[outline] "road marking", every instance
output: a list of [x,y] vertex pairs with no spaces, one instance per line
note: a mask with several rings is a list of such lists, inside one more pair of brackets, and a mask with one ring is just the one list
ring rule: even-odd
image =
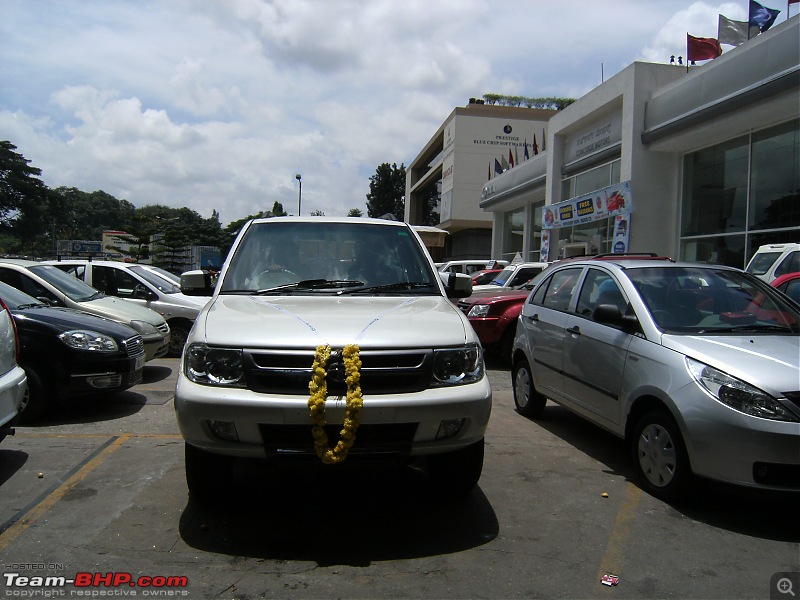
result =
[[106,459],[108,455],[115,451],[125,442],[131,438],[132,434],[123,434],[110,438],[96,449],[87,457],[65,474],[66,480],[59,480],[0,526],[0,552],[4,551],[8,546],[12,542],[61,499],[73,488]]
[[600,598],[604,597],[601,590],[609,588],[601,583],[602,577],[607,574],[613,574],[621,577],[624,560],[624,552],[623,547],[630,535],[632,525],[636,518],[642,494],[641,489],[633,484],[627,483],[625,496],[619,507],[616,519],[611,532],[605,552],[600,561],[600,569],[595,579],[594,587],[591,596],[595,598]]

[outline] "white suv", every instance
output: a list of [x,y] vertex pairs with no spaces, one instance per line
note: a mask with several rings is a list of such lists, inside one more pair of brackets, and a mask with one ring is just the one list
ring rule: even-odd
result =
[[189,332],[197,315],[207,299],[184,295],[170,273],[153,266],[115,261],[71,259],[66,258],[58,261],[44,261],[82,280],[86,283],[110,296],[116,296],[156,311],[163,316],[169,326],[171,334],[168,356],[180,356]]
[[14,435],[13,423],[17,421],[22,410],[27,390],[27,380],[25,371],[18,365],[17,358],[19,345],[16,328],[13,318],[5,304],[0,299],[0,442],[8,435]]
[[788,273],[800,271],[800,243],[784,243],[780,244],[770,244],[760,246],[746,267],[746,271],[769,283],[779,277]]
[[467,274],[438,274],[418,234],[405,223],[363,218],[283,217],[250,221],[241,229],[212,293],[208,275],[199,270],[182,275],[183,292],[214,294],[198,317],[188,339],[177,384],[175,402],[178,422],[185,441],[185,469],[190,494],[203,499],[223,493],[232,476],[232,458],[299,458],[325,464],[366,458],[424,462],[434,488],[449,494],[465,494],[476,485],[482,471],[485,432],[491,411],[492,393],[485,371],[480,342],[466,317],[449,300],[470,295],[471,281]]

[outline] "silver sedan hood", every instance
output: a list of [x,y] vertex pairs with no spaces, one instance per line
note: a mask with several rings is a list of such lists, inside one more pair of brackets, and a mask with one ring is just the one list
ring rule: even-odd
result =
[[664,346],[687,355],[751,384],[774,396],[782,396],[784,392],[800,391],[800,341],[796,335],[750,334],[751,335],[688,336],[664,335],[661,340]]
[[395,348],[451,346],[455,340],[472,341],[476,339],[468,323],[450,301],[440,296],[395,297],[389,296],[370,297],[342,296],[334,299],[330,296],[242,296],[220,295],[215,298],[200,315],[189,341],[205,342],[212,345],[252,348],[308,348],[323,344],[340,347],[354,342],[365,348]]

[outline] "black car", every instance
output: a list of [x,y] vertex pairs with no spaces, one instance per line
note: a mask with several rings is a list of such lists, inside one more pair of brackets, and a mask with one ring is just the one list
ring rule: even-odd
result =
[[20,415],[20,422],[28,423],[42,416],[53,402],[75,396],[122,391],[140,382],[145,359],[143,339],[140,334],[126,325],[73,309],[52,307],[0,281],[0,296],[12,314],[18,331],[20,347],[18,361],[27,374],[29,392]]

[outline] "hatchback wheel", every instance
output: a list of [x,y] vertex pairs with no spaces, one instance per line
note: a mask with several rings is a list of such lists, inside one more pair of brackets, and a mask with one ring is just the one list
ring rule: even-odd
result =
[[205,503],[221,500],[228,494],[233,477],[233,458],[229,456],[214,454],[185,443],[185,472],[188,489],[191,497]]
[[535,418],[541,416],[544,410],[547,400],[546,396],[538,392],[534,387],[531,369],[526,359],[522,358],[515,363],[512,372],[513,392],[514,400],[517,412],[524,416],[531,418]]
[[672,416],[662,409],[645,414],[637,423],[632,445],[637,473],[645,491],[656,497],[666,501],[677,500],[685,494],[691,477],[691,470],[687,452],[679,429]]

